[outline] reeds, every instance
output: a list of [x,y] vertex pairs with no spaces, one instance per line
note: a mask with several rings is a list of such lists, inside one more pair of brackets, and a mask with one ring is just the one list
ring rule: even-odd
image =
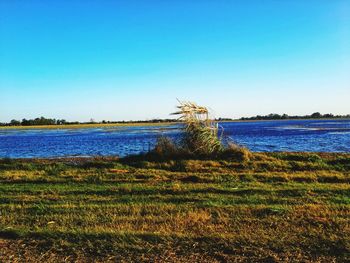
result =
[[192,153],[208,155],[209,154],[213,154],[221,152],[224,148],[219,137],[218,131],[219,131],[218,125],[215,121],[210,118],[209,110],[205,107],[196,105],[196,103],[190,102],[179,101],[178,111],[172,114],[175,115],[180,115],[179,119],[185,122],[185,135],[183,139],[183,147],[187,150]]
[[169,138],[163,137],[159,137],[155,146],[148,156],[156,157],[157,159],[166,157],[167,158],[191,158],[195,157],[216,159],[219,158],[235,160],[242,162],[248,161],[252,155],[249,150],[236,144],[228,138],[226,138],[227,144],[225,147],[223,143],[223,129],[219,135],[219,125],[210,115],[208,108],[200,106],[193,102],[183,101],[179,101],[178,111],[171,114],[176,115],[181,115],[178,119],[184,123],[184,134],[181,140],[175,143]]

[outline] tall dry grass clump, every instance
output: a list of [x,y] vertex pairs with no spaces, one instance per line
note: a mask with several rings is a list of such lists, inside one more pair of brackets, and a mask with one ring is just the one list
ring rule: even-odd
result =
[[183,102],[179,101],[180,105],[176,107],[180,110],[172,114],[175,115],[180,115],[179,119],[184,121],[185,127],[185,134],[183,140],[183,147],[191,153],[207,155],[215,154],[221,152],[224,148],[222,144],[218,134],[219,130],[218,125],[215,121],[210,118],[209,111],[206,107],[199,106],[195,103],[191,102]]
[[249,160],[252,156],[249,150],[236,144],[232,141],[228,141],[227,146],[223,146],[223,132],[219,133],[219,125],[210,115],[208,108],[195,104],[197,103],[179,101],[178,111],[171,114],[175,115],[179,115],[179,120],[183,121],[184,125],[184,133],[180,142],[174,142],[169,138],[162,136],[159,137],[153,149],[148,156],[152,156],[158,159],[167,158],[191,158],[195,157],[214,158],[220,158],[229,159],[241,162]]

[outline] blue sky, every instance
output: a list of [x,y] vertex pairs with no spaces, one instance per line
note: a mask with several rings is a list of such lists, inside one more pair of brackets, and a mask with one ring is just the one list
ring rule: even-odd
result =
[[176,99],[193,101],[211,107],[216,117],[238,117],[272,113],[307,114],[317,111],[324,113],[350,114],[350,1],[261,0],[257,1],[166,0],[158,1],[74,1],[36,1],[0,0],[0,121],[41,116],[86,121],[92,118],[99,120],[118,120],[168,118],[177,103]]

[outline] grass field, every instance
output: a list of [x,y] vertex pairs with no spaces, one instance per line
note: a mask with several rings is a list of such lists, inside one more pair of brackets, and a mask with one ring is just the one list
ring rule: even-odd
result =
[[0,160],[0,262],[302,262],[349,262],[350,255],[350,154],[254,153],[251,159],[242,163],[234,160],[155,160],[139,157],[124,159],[110,158],[42,160]]

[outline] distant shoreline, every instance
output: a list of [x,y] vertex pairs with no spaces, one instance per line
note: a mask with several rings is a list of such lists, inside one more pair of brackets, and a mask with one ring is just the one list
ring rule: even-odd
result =
[[[124,123],[91,123],[73,124],[51,125],[43,125],[21,126],[0,126],[0,130],[3,129],[19,129],[23,130],[30,129],[82,129],[86,128],[121,127],[126,127],[149,126],[163,126],[179,124],[182,122],[134,122],[136,123],[130,122],[126,122]],[[242,120],[238,119],[234,120],[226,120],[216,121],[221,123],[234,122],[259,122],[278,121],[282,121],[315,120],[325,121],[336,120],[350,120],[350,118],[300,118],[296,119],[281,119],[259,120]]]
[[266,119],[248,120],[240,120],[242,119],[234,120],[227,120],[217,121],[220,122],[260,122],[277,121],[286,121],[303,120],[319,120],[324,121],[324,120],[328,121],[333,120],[350,120],[350,118],[294,118],[290,119]]
[[161,122],[157,123],[143,122],[131,123],[133,122],[127,123],[128,122],[124,123],[110,123],[78,124],[74,124],[52,125],[43,125],[21,126],[0,126],[0,129],[71,129],[90,128],[111,127],[118,127],[139,126],[163,126],[181,123],[179,122]]

